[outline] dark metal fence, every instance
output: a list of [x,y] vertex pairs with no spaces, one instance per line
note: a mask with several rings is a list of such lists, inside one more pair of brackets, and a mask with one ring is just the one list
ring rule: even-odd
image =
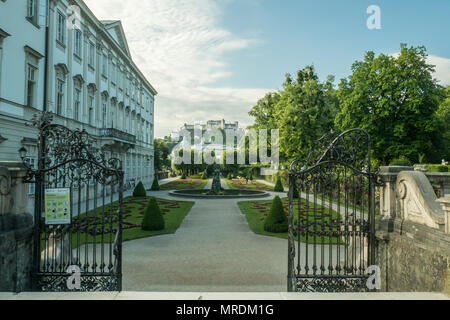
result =
[[[30,176],[36,184],[35,207],[35,239],[33,281],[34,290],[41,291],[121,291],[122,283],[122,216],[123,174],[121,160],[114,158],[106,159],[103,151],[96,145],[97,141],[84,130],[70,130],[63,126],[51,123],[52,119],[51,114],[45,113],[33,120],[33,125],[39,129],[38,154],[38,170],[30,170]],[[51,192],[61,192],[63,196],[49,201]],[[79,274],[79,287],[76,286],[76,278]]]
[[375,192],[376,174],[372,172],[370,155],[371,151],[369,134],[361,129],[353,129],[338,135],[332,133],[323,137],[318,141],[317,148],[312,151],[306,164],[302,165],[297,161],[293,162],[290,169],[288,257],[288,291],[342,292],[367,290],[368,267],[374,264],[375,257],[374,244]]

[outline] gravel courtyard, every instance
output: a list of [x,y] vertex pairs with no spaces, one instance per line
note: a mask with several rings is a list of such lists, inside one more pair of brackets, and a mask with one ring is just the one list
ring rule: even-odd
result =
[[[282,239],[257,235],[250,230],[245,217],[237,206],[237,202],[246,199],[234,200],[210,200],[196,199],[195,204],[175,234],[159,236],[130,241],[123,243],[123,291],[197,292],[281,292],[286,291],[287,257],[287,241]],[[162,198],[173,199],[165,190],[149,194]]]

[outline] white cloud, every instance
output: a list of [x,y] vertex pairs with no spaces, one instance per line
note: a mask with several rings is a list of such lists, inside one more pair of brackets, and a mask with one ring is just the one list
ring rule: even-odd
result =
[[[448,58],[441,57],[432,55],[428,55],[426,63],[435,66],[435,72],[433,75],[434,78],[438,80],[440,85],[450,85],[450,59]],[[397,57],[401,54],[399,53],[394,53],[390,56]]]
[[429,55],[427,61],[428,64],[436,65],[434,77],[438,80],[439,80],[441,85],[450,85],[450,59],[431,55]]
[[195,120],[223,119],[248,123],[248,113],[250,107],[270,89],[251,88],[247,89],[233,88],[219,88],[214,86],[215,81],[232,75],[231,68],[223,62],[224,54],[230,51],[244,49],[253,43],[253,39],[241,39],[217,25],[222,9],[223,2],[216,0],[130,0],[125,2],[121,0],[85,0],[85,2],[100,20],[121,20],[124,28],[132,55],[136,64],[160,94],[156,97],[155,114],[155,122],[156,136],[165,135],[176,129],[184,123],[189,123]]

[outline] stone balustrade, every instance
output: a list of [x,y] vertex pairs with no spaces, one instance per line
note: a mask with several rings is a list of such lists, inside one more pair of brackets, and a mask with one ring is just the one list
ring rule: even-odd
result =
[[[429,173],[422,167],[397,167],[381,167],[380,172],[380,179],[382,183],[380,190],[380,215],[377,219],[376,232],[376,262],[382,272],[382,291],[429,291],[450,293],[450,173]],[[437,183],[440,187],[439,193],[444,196],[438,199],[432,185]]]
[[[397,218],[425,225],[435,229],[446,230],[450,228],[448,220],[445,219],[445,199],[450,196],[450,173],[433,173],[424,171],[423,168],[418,168],[398,166],[392,166],[388,167],[381,167],[380,172],[380,179],[383,185],[380,188],[380,215],[385,219],[392,219]],[[439,184],[440,188],[440,194],[443,195],[442,200],[438,200],[431,184]],[[442,209],[439,204],[442,203]]]

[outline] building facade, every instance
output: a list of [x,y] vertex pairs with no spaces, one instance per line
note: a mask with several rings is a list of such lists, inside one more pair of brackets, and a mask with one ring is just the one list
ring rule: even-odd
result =
[[[140,180],[145,184],[151,184],[154,177],[153,157],[154,153],[154,102],[157,92],[133,62],[122,26],[120,21],[99,21],[82,0],[0,0],[0,160],[19,160],[18,148],[26,147],[31,164],[36,164],[37,148],[37,131],[23,124],[37,113],[44,110],[54,113],[54,122],[72,128],[84,129],[95,136],[108,157],[117,157],[122,160],[125,176],[126,187],[131,187]],[[48,25],[48,53],[45,46],[46,25]],[[44,78],[46,53],[47,57],[47,82]],[[30,198],[34,192],[30,186]],[[47,98],[44,102],[44,90]]]

